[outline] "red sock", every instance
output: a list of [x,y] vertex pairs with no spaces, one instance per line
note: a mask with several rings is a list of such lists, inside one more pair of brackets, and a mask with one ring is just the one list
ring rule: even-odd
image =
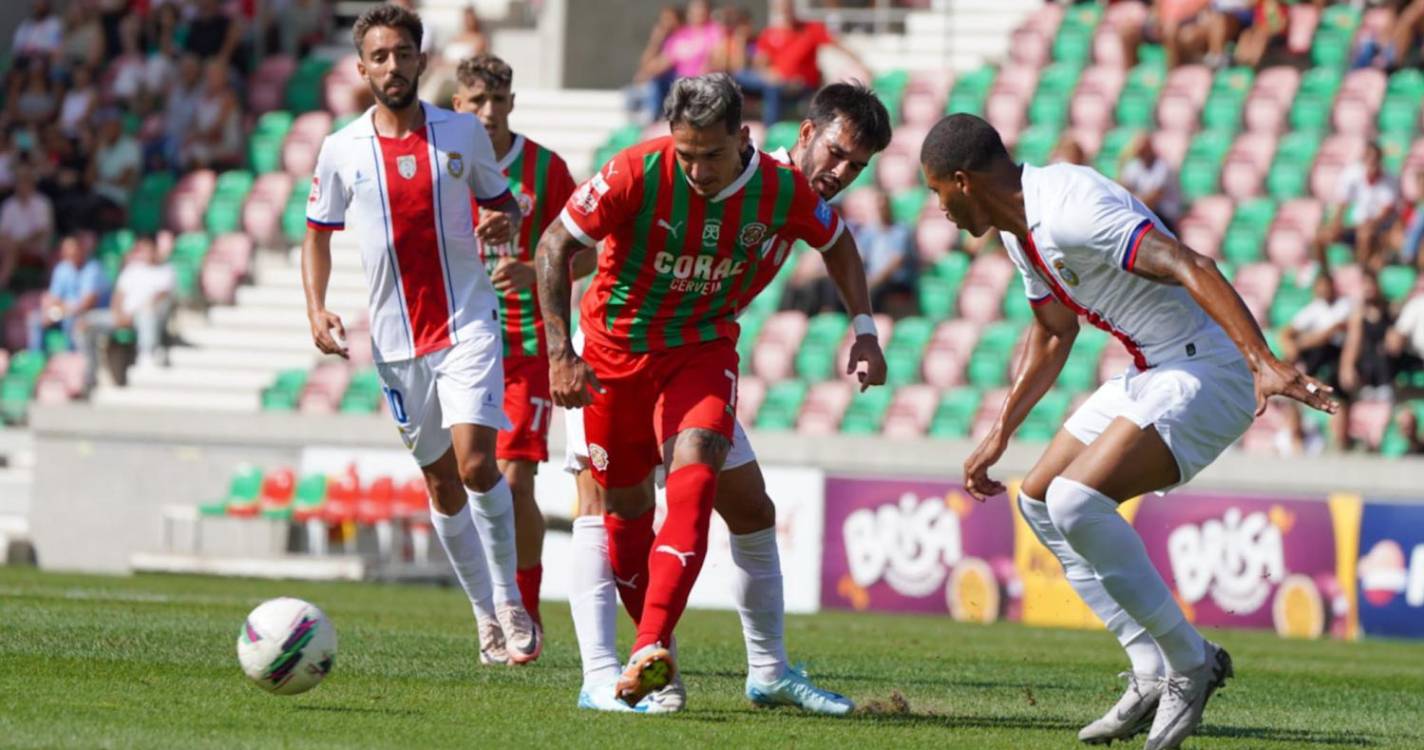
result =
[[542,627],[542,622],[539,610],[540,591],[542,578],[542,564],[537,564],[530,568],[516,569],[516,582],[525,608],[535,623]]
[[654,537],[653,532],[654,510],[650,509],[642,515],[629,520],[612,514],[605,514],[605,526],[608,536],[609,557],[617,589],[627,611],[635,623],[641,620],[649,582],[648,560]]
[[654,542],[648,563],[649,587],[633,651],[655,642],[670,645],[673,630],[686,606],[689,595],[704,563],[707,550],[710,519],[716,492],[717,471],[705,464],[691,464],[671,472],[667,478],[667,516]]

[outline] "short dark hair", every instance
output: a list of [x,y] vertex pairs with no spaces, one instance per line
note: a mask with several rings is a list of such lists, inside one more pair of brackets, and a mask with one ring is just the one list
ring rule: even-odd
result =
[[363,45],[364,39],[369,30],[376,27],[387,27],[402,31],[409,35],[415,47],[419,49],[423,36],[423,25],[418,15],[412,11],[396,5],[385,3],[368,9],[357,19],[352,29],[352,39],[359,56],[363,55]]
[[940,119],[931,129],[922,146],[920,156],[921,163],[931,175],[947,176],[959,171],[983,171],[1000,160],[1012,162],[998,132],[986,121],[979,117],[964,113],[955,113]]
[[841,82],[828,85],[816,92],[810,103],[807,117],[818,129],[832,123],[837,116],[844,116],[853,128],[856,143],[877,152],[883,151],[889,144],[892,136],[892,127],[888,111],[872,89],[858,82]]
[[727,73],[712,73],[699,76],[681,78],[675,81],[664,102],[664,115],[671,127],[684,124],[700,129],[719,122],[723,124],[729,134],[738,132],[742,125],[743,96],[740,88]]
[[457,67],[456,77],[459,84],[471,89],[476,82],[483,82],[488,89],[510,88],[512,86],[513,70],[503,59],[491,54],[482,54],[463,59]]

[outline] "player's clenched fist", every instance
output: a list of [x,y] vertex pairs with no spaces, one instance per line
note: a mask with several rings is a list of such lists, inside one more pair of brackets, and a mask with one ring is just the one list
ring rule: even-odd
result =
[[580,408],[592,402],[592,393],[603,393],[603,389],[592,369],[580,357],[571,353],[550,355],[550,376],[551,396],[555,405],[566,408]]
[[327,310],[320,310],[309,313],[309,319],[314,342],[318,349],[326,354],[333,354],[346,358],[350,357],[346,346],[344,326],[339,316]]
[[507,214],[495,211],[481,211],[479,222],[475,232],[480,241],[489,245],[499,245],[511,242],[514,235],[514,226]]
[[[887,365],[876,335],[862,335],[857,337],[849,352],[846,374],[857,374],[861,384],[860,391],[863,392],[870,387],[885,384],[887,377]],[[862,372],[856,373],[861,363],[865,363],[866,367]]]

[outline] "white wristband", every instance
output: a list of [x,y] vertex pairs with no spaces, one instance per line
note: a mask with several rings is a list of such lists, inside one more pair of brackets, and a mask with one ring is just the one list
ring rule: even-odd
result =
[[854,332],[857,337],[863,335],[878,336],[877,329],[874,320],[870,315],[864,314],[857,314],[852,320],[852,327]]

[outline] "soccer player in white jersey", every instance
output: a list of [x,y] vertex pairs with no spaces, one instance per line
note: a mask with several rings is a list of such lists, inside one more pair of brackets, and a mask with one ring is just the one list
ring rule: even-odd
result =
[[1040,168],[1013,163],[998,134],[985,120],[957,113],[941,120],[930,132],[920,152],[923,173],[949,219],[976,237],[996,228],[1024,281],[1034,315],[1026,351],[995,426],[964,464],[965,488],[981,502],[1006,490],[987,474],[1026,415],[1057,379],[1083,319],[1117,337],[1133,356],[1134,365],[1102,386],[1067,421],[1021,486],[1018,504],[1029,526],[1062,563],[1067,580],[1125,647],[1132,666],[1128,690],[1114,708],[1079,733],[1084,742],[1100,743],[1131,737],[1149,727],[1148,750],[1178,747],[1198,727],[1206,700],[1233,672],[1227,651],[1207,641],[1187,622],[1134,530],[1116,511],[1123,500],[1184,485],[1242,435],[1270,397],[1281,394],[1326,412],[1335,411],[1327,387],[1274,358],[1246,305],[1211,260],[1182,245],[1139,200],[1090,168],[1064,164]]
[[[855,707],[849,698],[815,687],[803,673],[790,667],[784,643],[784,594],[776,535],[776,512],[746,433],[737,422],[732,444],[719,476],[714,508],[728,525],[733,561],[737,571],[735,596],[747,649],[748,667],[745,695],[759,705],[792,705],[814,713],[840,715]],[[620,670],[614,634],[616,616],[615,581],[609,564],[602,488],[592,480],[581,412],[566,410],[566,470],[577,476],[579,503],[572,544],[571,608],[584,666],[584,685],[579,702],[582,707],[618,711],[623,704],[608,700],[606,685],[616,679]],[[771,153],[782,163],[794,163],[824,200],[830,200],[851,183],[868,164],[871,156],[887,147],[892,133],[888,112],[869,87],[839,82],[822,88],[813,98],[793,149]],[[649,713],[676,712],[685,706],[685,690],[680,680],[647,697],[639,708]],[[652,494],[651,477],[644,490]]]
[[[422,469],[432,500],[432,523],[477,617],[482,662],[523,664],[538,658],[542,638],[523,605],[515,580],[516,560],[512,497],[496,463],[496,431],[509,425],[503,410],[502,348],[495,293],[480,257],[477,242],[508,243],[521,219],[519,208],[496,161],[489,137],[475,115],[453,113],[418,100],[416,91],[427,58],[419,51],[423,28],[417,15],[396,6],[383,4],[364,12],[352,30],[360,71],[377,99],[374,107],[322,143],[307,211],[308,229],[302,250],[303,278],[313,338],[321,352],[346,356],[343,322],[324,305],[331,264],[331,232],[344,229],[348,214],[359,239],[370,295],[372,348],[384,391],[405,443]],[[487,208],[478,227],[472,222],[471,197]]]

